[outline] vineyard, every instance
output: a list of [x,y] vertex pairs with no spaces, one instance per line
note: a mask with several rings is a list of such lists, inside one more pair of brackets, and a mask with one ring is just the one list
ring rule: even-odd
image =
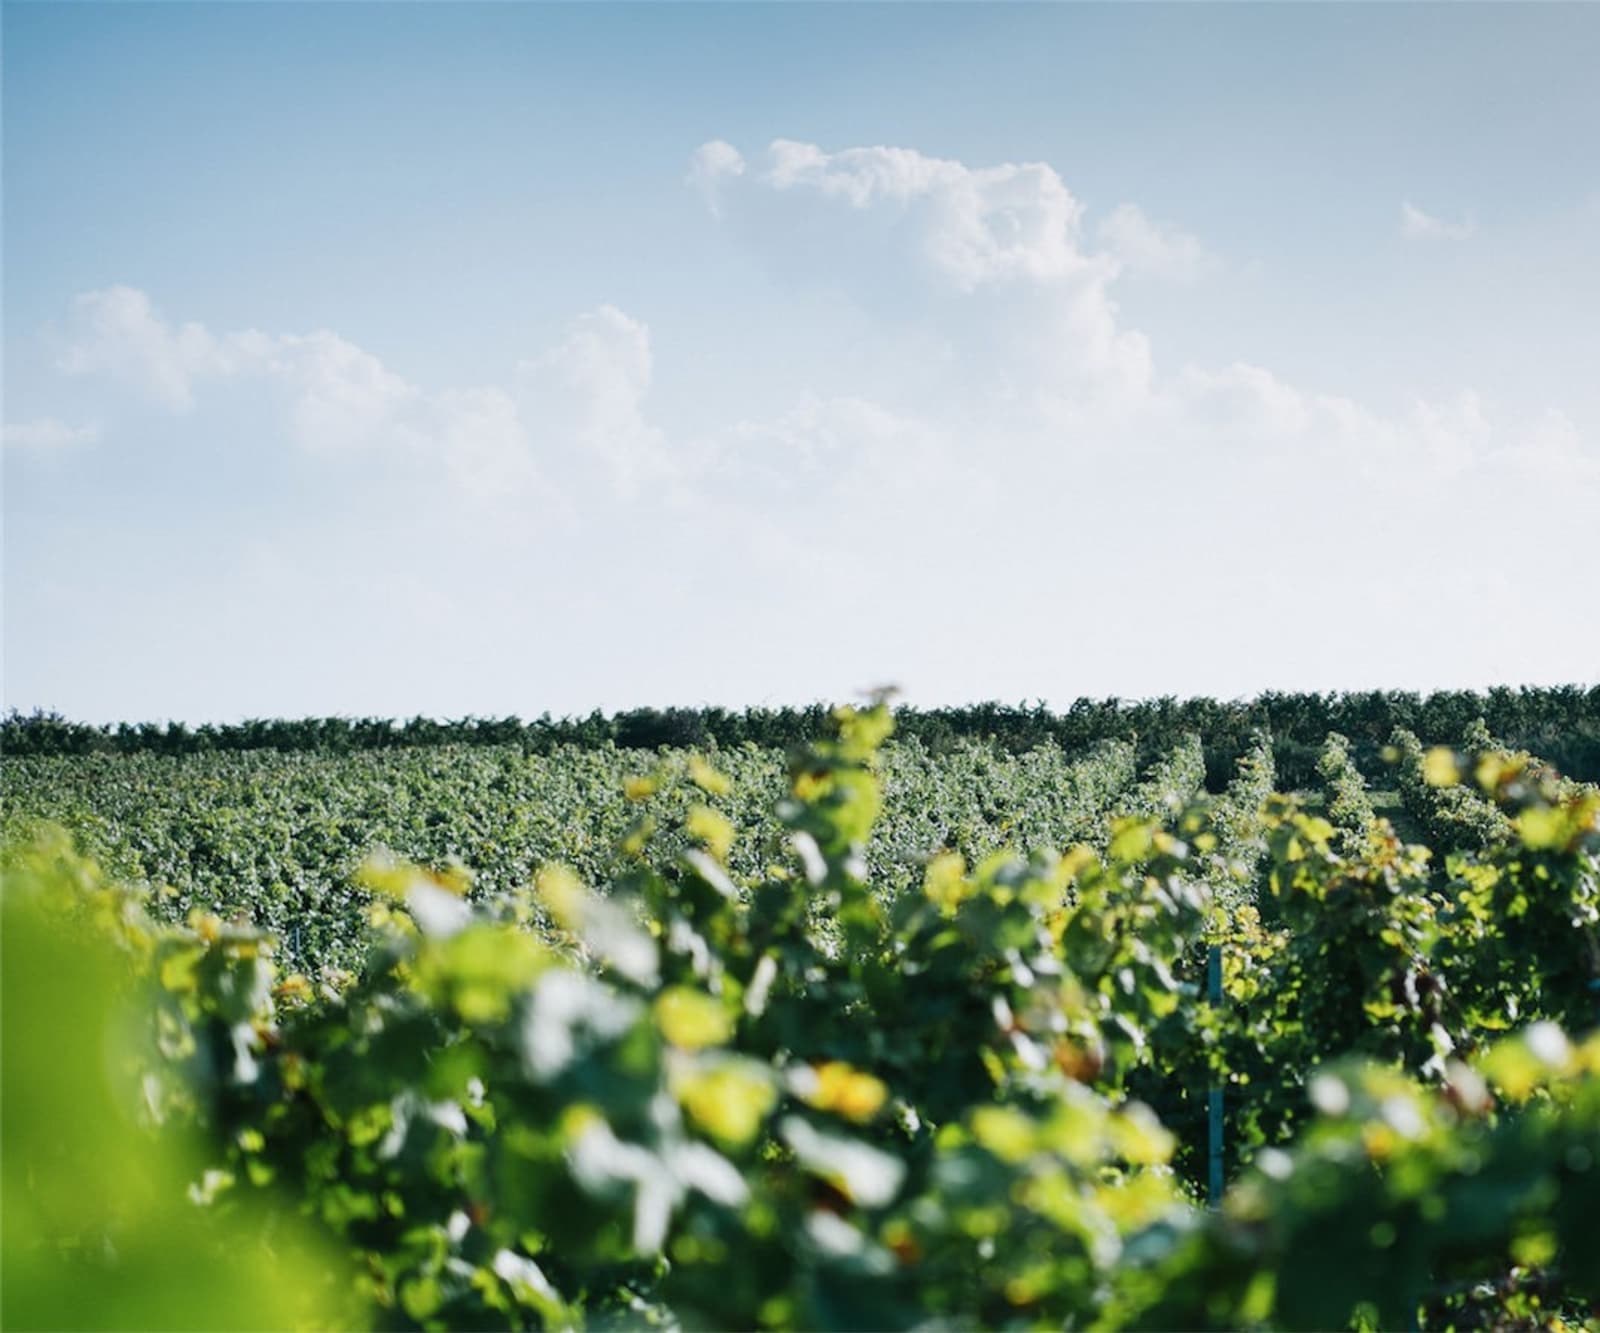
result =
[[4,1269],[0,1321],[12,1327],[746,1328],[1600,1328],[1600,788],[1600,691],[1435,696],[1273,696],[1247,704],[1088,705],[1059,716],[1027,710],[652,714],[564,723],[250,724],[230,730],[108,729],[12,715],[4,729]]

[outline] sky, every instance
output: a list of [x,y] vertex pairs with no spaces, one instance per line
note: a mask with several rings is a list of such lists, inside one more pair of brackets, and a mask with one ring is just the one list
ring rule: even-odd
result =
[[847,699],[890,682],[919,705],[1316,690],[1471,688],[1600,680],[1600,5],[50,4],[3,4],[4,704],[96,721],[323,715],[560,715],[652,705],[770,705]]

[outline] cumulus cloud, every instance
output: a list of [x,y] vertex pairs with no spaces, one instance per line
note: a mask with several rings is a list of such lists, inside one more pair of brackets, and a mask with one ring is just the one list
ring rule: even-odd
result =
[[1485,457],[1493,440],[1494,429],[1478,394],[1469,390],[1441,403],[1418,400],[1413,406],[1404,423],[1425,458],[1441,476],[1453,476],[1473,467]]
[[[642,407],[653,373],[649,328],[608,304],[577,317],[560,344],[517,365],[507,384],[425,391],[386,366],[378,356],[334,332],[269,334],[254,330],[218,333],[197,322],[175,323],[164,316],[142,290],[120,286],[80,295],[58,343],[57,368],[71,376],[97,376],[115,382],[174,412],[191,412],[202,393],[227,381],[260,383],[278,392],[284,405],[287,437],[308,452],[329,453],[382,449],[397,457],[440,466],[460,491],[485,498],[549,488],[549,473],[590,463],[618,489],[633,494],[643,483],[668,477],[676,466],[661,431],[647,420]],[[61,423],[34,423],[8,429],[7,439],[68,442]]]
[[669,478],[676,468],[661,431],[647,420],[642,407],[653,376],[653,358],[648,327],[613,306],[603,305],[575,320],[565,340],[539,357],[518,364],[518,385],[530,412],[566,450],[599,461],[619,490],[632,495],[645,483]]
[[718,185],[725,178],[735,178],[743,174],[745,165],[742,155],[731,144],[721,140],[714,140],[701,145],[692,156],[687,181],[704,195],[714,216],[719,215]]
[[99,427],[92,424],[74,426],[55,418],[38,418],[24,422],[6,423],[3,428],[3,443],[9,447],[46,450],[93,443],[101,436]]
[[1548,409],[1534,420],[1508,432],[1488,436],[1485,462],[1490,469],[1510,471],[1569,493],[1573,487],[1600,485],[1600,449],[1588,441],[1572,419],[1558,409]]
[[431,405],[436,447],[451,479],[459,490],[478,501],[523,497],[548,488],[548,483],[538,462],[516,400],[509,392],[496,386],[447,391],[436,396]]
[[1005,398],[1109,396],[1144,393],[1149,374],[1149,345],[1138,332],[1120,328],[1110,289],[1121,267],[1115,256],[1087,247],[1082,234],[1083,208],[1054,169],[1044,163],[1005,163],[981,168],[899,147],[871,146],[829,152],[814,144],[778,139],[751,161],[721,141],[702,146],[690,172],[724,223],[787,275],[836,287],[871,313],[914,327],[941,329],[956,363],[994,368],[984,393]]
[[1175,417],[1190,427],[1214,432],[1225,441],[1242,437],[1262,441],[1294,439],[1312,427],[1318,404],[1310,397],[1264,368],[1238,361],[1217,371],[1185,366],[1163,393]]
[[728,206],[739,188],[783,194],[844,212],[875,213],[886,222],[887,238],[957,290],[969,292],[986,285],[1016,280],[1068,279],[1093,269],[1095,262],[1077,244],[1082,208],[1053,169],[1042,163],[1011,163],[975,169],[953,160],[931,157],[911,149],[879,146],[851,148],[830,154],[814,144],[781,139],[771,142],[760,161],[750,165],[732,146],[717,140],[702,146],[695,156],[691,174],[715,203]]
[[762,422],[742,421],[733,426],[732,436],[751,452],[769,454],[776,451],[799,458],[809,467],[831,468],[842,460],[874,452],[887,445],[895,445],[920,435],[920,424],[900,416],[869,399],[849,395],[826,399],[810,392],[796,406],[774,420]]
[[263,339],[261,369],[286,385],[292,397],[291,416],[296,437],[307,447],[326,450],[357,448],[382,440],[386,430],[418,430],[415,414],[449,410],[443,403],[427,403],[420,391],[383,365],[378,357],[332,332],[324,330],[305,335],[286,335],[269,342]]
[[68,341],[57,359],[58,368],[69,374],[104,374],[177,411],[193,407],[195,383],[206,378],[231,374],[258,357],[260,350],[256,336],[245,333],[221,340],[198,323],[171,324],[157,311],[147,295],[138,289],[121,285],[81,294],[75,300]]
[[[1005,469],[1048,487],[1133,457],[1178,473],[1189,467],[1337,466],[1353,477],[1451,479],[1477,474],[1590,476],[1594,446],[1564,417],[1525,427],[1500,419],[1471,393],[1386,414],[1343,396],[1287,382],[1260,364],[1192,365],[1159,374],[1149,339],[1122,318],[1114,293],[1120,275],[1131,272],[1187,281],[1215,263],[1196,237],[1127,203],[1115,208],[1086,239],[1083,207],[1053,167],[1038,162],[977,166],[892,146],[839,149],[781,139],[749,157],[721,139],[700,146],[686,176],[728,230],[775,263],[837,284],[867,316],[921,331],[921,339],[882,337],[872,376],[851,378],[847,357],[835,362],[836,384],[820,382],[768,412],[684,438],[660,425],[648,410],[656,366],[649,327],[610,304],[578,316],[555,346],[518,363],[503,384],[429,391],[407,381],[371,352],[334,333],[219,332],[166,318],[140,290],[119,286],[79,297],[57,360],[63,372],[111,378],[180,413],[221,382],[255,380],[282,395],[288,437],[314,452],[384,449],[440,469],[457,491],[490,498],[597,481],[617,495],[799,495],[980,493],[984,477]],[[64,438],[35,422],[7,430],[12,437]],[[1448,227],[1405,205],[1430,227]]]
[[1453,485],[1473,486],[1496,477],[1537,487],[1562,474],[1577,487],[1600,479],[1600,452],[1564,414],[1550,411],[1529,422],[1496,410],[1472,389],[1439,399],[1416,398],[1404,410],[1386,414],[1345,395],[1302,389],[1261,366],[1236,363],[1215,371],[1189,366],[1158,386],[1138,430],[1155,439],[1181,444],[1202,463],[1289,467],[1306,478],[1358,478],[1374,495],[1411,496],[1420,507],[1436,508]]
[[1406,201],[1401,203],[1400,218],[1400,232],[1406,240],[1466,240],[1476,233],[1476,224],[1469,219],[1453,222],[1430,214]]
[[739,420],[710,443],[718,479],[766,493],[776,502],[787,504],[811,498],[825,498],[829,504],[865,505],[882,509],[902,506],[909,496],[922,501],[938,493],[946,503],[949,493],[963,493],[973,502],[990,489],[989,472],[981,460],[963,452],[948,430],[924,417],[898,412],[871,398],[855,395],[824,396],[808,391],[794,405],[769,418]]
[[[782,271],[799,263],[806,279],[832,281],[871,312],[938,328],[952,354],[917,385],[922,398],[886,404],[903,439],[960,433],[1022,476],[1067,476],[1090,461],[1141,456],[1174,470],[1212,465],[1281,469],[1328,467],[1368,482],[1429,484],[1513,467],[1525,475],[1563,463],[1581,477],[1584,441],[1554,425],[1534,433],[1496,415],[1472,393],[1398,412],[1381,412],[1346,396],[1288,382],[1264,366],[1240,363],[1159,373],[1149,340],[1120,316],[1114,286],[1124,272],[1188,281],[1217,264],[1196,237],[1126,202],[1094,229],[1098,250],[1083,236],[1083,208],[1054,168],[1038,162],[975,166],[898,147],[870,146],[837,150],[780,138],[750,158],[722,140],[701,146],[689,176],[714,205],[723,224]],[[860,407],[871,395],[821,396],[758,427],[745,422],[736,433],[796,467],[832,453],[845,403],[858,403],[851,438],[872,438]],[[1472,225],[1434,219],[1407,203],[1402,221],[1410,234],[1444,237],[1465,236]],[[885,273],[900,273],[903,285],[886,288]]]
[[1126,203],[1119,206],[1103,219],[1096,231],[1101,243],[1133,274],[1182,283],[1193,282],[1213,271],[1218,263],[1197,238],[1174,224],[1152,219],[1135,204]]
[[329,331],[274,336],[252,329],[219,334],[197,322],[176,323],[164,317],[145,292],[122,285],[78,295],[60,343],[56,366],[67,375],[106,377],[171,410],[192,411],[200,391],[218,381],[255,379],[275,383],[287,393],[294,436],[307,448],[349,448],[371,442],[422,404],[422,395],[369,352]]

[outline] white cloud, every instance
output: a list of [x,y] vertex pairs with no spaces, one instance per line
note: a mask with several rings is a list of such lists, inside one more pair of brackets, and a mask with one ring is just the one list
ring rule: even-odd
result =
[[1182,283],[1192,282],[1212,272],[1218,263],[1197,238],[1174,224],[1153,220],[1136,205],[1125,202],[1113,210],[1101,223],[1097,231],[1100,240],[1131,273]]
[[930,157],[910,149],[880,146],[852,148],[830,154],[814,144],[774,139],[758,164],[748,163],[732,146],[717,140],[701,146],[692,159],[691,176],[723,208],[761,193],[791,196],[841,213],[874,213],[883,221],[883,238],[949,286],[964,292],[1010,280],[1073,279],[1095,268],[1096,261],[1082,252],[1077,241],[1082,208],[1053,169],[1042,163],[1010,163],[976,170],[954,160]]
[[1312,427],[1315,405],[1309,397],[1262,367],[1236,362],[1218,371],[1185,366],[1165,392],[1178,420],[1190,427],[1215,432],[1221,443],[1238,436],[1264,441],[1290,441]]
[[1400,232],[1403,237],[1409,240],[1466,240],[1476,233],[1476,224],[1469,219],[1452,222],[1430,214],[1406,201],[1401,204]]
[[654,372],[648,326],[612,306],[604,305],[577,318],[562,344],[518,366],[518,383],[530,417],[565,450],[600,461],[614,485],[627,494],[635,494],[644,483],[671,478],[676,469],[661,431],[646,419],[642,406]]
[[711,443],[709,453],[717,476],[707,484],[731,483],[737,493],[749,487],[781,504],[824,498],[829,504],[880,509],[903,507],[908,500],[947,502],[950,493],[964,493],[971,502],[990,490],[988,470],[981,461],[961,449],[948,430],[923,417],[900,413],[873,399],[852,395],[826,397],[807,392],[793,407],[766,420],[740,420]]
[[1573,488],[1600,485],[1600,447],[1586,440],[1576,424],[1560,410],[1550,409],[1533,421],[1507,434],[1507,439],[1486,450],[1485,461],[1490,468],[1510,471],[1546,486],[1561,488],[1561,493],[1569,493]]
[[436,446],[453,484],[466,495],[483,502],[509,498],[514,500],[543,492],[547,501],[556,499],[541,468],[515,398],[504,388],[453,389],[434,396],[429,406]]
[[576,320],[565,342],[545,355],[541,363],[555,369],[567,384],[580,393],[600,419],[632,421],[654,373],[648,328],[611,305],[604,305]]
[[3,442],[6,446],[33,449],[56,449],[95,442],[101,436],[99,427],[92,424],[74,426],[55,418],[37,418],[26,422],[6,423],[3,428]]
[[989,373],[982,392],[1016,402],[1139,395],[1146,391],[1150,372],[1148,343],[1138,332],[1120,329],[1110,289],[1121,267],[1115,256],[1086,249],[1081,233],[1083,209],[1053,168],[1038,162],[976,167],[898,147],[857,147],[831,153],[813,144],[779,139],[752,162],[721,142],[703,146],[694,161],[702,184],[726,225],[765,255],[779,272],[840,290],[864,308],[909,328],[938,328],[949,344],[951,358],[977,378]]
[[370,442],[420,400],[421,394],[362,348],[326,330],[303,335],[269,335],[252,329],[219,335],[198,322],[173,324],[160,313],[145,292],[122,285],[77,296],[57,359],[58,369],[70,375],[107,377],[174,411],[187,412],[195,406],[197,392],[212,380],[255,379],[279,383],[289,394],[291,419],[297,440],[308,448],[347,448]]
[[775,448],[802,460],[808,465],[834,466],[841,460],[859,456],[916,433],[918,426],[870,400],[852,395],[827,399],[808,393],[792,410],[769,422],[740,421],[731,432],[743,447],[767,452]]
[[1495,433],[1479,395],[1469,390],[1444,403],[1419,401],[1414,404],[1405,423],[1418,447],[1440,475],[1447,476],[1458,474],[1480,463],[1488,451]]
[[[306,334],[217,333],[198,323],[173,324],[160,313],[145,293],[126,286],[80,295],[58,350],[57,367],[67,375],[107,377],[175,412],[192,411],[201,392],[225,380],[258,382],[278,391],[284,404],[287,436],[306,451],[329,453],[380,449],[399,459],[442,467],[456,489],[483,499],[541,491],[553,500],[549,475],[591,462],[613,487],[631,494],[646,483],[670,478],[683,462],[670,456],[662,432],[645,418],[642,405],[653,374],[649,329],[609,304],[577,317],[561,344],[521,364],[507,385],[424,391],[384,365],[375,354],[326,329]],[[8,429],[8,438],[65,441],[59,423],[36,423]]]
[[[269,483],[232,538],[260,543],[259,570],[240,588],[220,558],[212,569],[236,632],[199,634],[177,609],[146,649],[165,682],[182,634],[196,701],[221,678],[216,644],[241,647],[237,665],[269,698],[285,668],[250,661],[267,605],[282,632],[343,642],[405,631],[452,644],[468,625],[476,650],[442,670],[435,649],[403,655],[393,672],[351,671],[340,707],[404,711],[449,677],[465,712],[491,677],[514,708],[569,672],[561,707],[670,698],[802,698],[896,677],[927,698],[1135,693],[1434,682],[1440,672],[1559,673],[1594,661],[1595,627],[1572,621],[1570,571],[1593,563],[1585,517],[1600,510],[1600,445],[1588,423],[1553,412],[1525,420],[1470,392],[1384,406],[1296,377],[1242,360],[1165,366],[1117,301],[1118,285],[1139,272],[1179,277],[1206,263],[1199,241],[1127,203],[1086,235],[1083,207],[1049,165],[976,166],[893,147],[826,150],[786,140],[749,155],[719,140],[696,152],[685,187],[704,192],[722,230],[806,292],[778,337],[752,315],[771,294],[709,312],[740,345],[706,374],[709,402],[683,409],[692,437],[661,414],[690,396],[661,378],[700,347],[664,349],[644,323],[609,305],[582,314],[545,349],[481,384],[442,388],[409,381],[370,350],[332,332],[222,332],[169,319],[131,287],[89,294],[75,306],[59,365],[131,388],[174,411],[205,409],[204,437],[231,438],[211,417],[259,411],[306,454],[289,464],[339,484],[274,487],[270,459],[196,474],[221,505],[235,504],[241,475]],[[79,596],[40,598],[32,641],[49,642],[62,605],[147,607],[138,595],[104,597],[98,573]],[[1482,635],[1473,626],[1562,624],[1556,637]],[[303,699],[325,698],[322,658],[306,666]],[[651,679],[637,676],[638,642],[650,643]],[[8,430],[48,439],[61,433],[28,421]],[[181,483],[192,455],[175,448],[172,473]],[[127,505],[133,525],[163,510]]]
[[136,389],[174,410],[188,410],[193,404],[196,381],[232,373],[257,352],[248,334],[233,340],[220,340],[198,323],[174,325],[163,318],[143,291],[121,285],[82,294],[75,299],[68,342],[58,358],[58,368],[69,374],[103,374]]
[[1207,489],[1206,466],[1312,474],[1323,466],[1395,490],[1494,474],[1589,476],[1594,454],[1579,429],[1564,417],[1528,427],[1499,419],[1471,393],[1385,415],[1352,399],[1289,383],[1260,365],[1189,366],[1159,374],[1146,336],[1123,321],[1113,291],[1126,270],[1183,279],[1214,263],[1196,238],[1125,203],[1100,223],[1097,252],[1082,237],[1083,209],[1053,167],[1035,162],[982,167],[882,145],[829,152],[816,145],[778,139],[751,159],[718,139],[696,151],[687,176],[727,225],[781,268],[798,260],[806,278],[833,281],[865,311],[935,335],[948,354],[918,355],[923,340],[882,339],[876,379],[852,379],[848,357],[798,399],[686,440],[663,428],[647,411],[656,366],[648,327],[607,304],[578,317],[555,347],[520,363],[505,384],[426,392],[337,334],[216,333],[199,324],[168,322],[142,292],[124,286],[80,297],[60,367],[130,383],[174,410],[187,410],[207,385],[251,377],[282,393],[290,437],[313,451],[381,448],[439,470],[456,491],[483,498],[558,493],[595,483],[620,496],[796,497],[915,494],[933,503],[972,498],[992,475],[1012,475],[1045,491],[1132,458]]
[[693,155],[687,181],[702,192],[714,216],[719,216],[718,191],[719,182],[725,178],[734,178],[743,174],[746,164],[737,149],[725,141],[715,140],[701,145]]
[[[1039,163],[976,167],[903,148],[862,147],[830,152],[816,145],[779,139],[751,160],[721,140],[701,147],[690,176],[714,200],[726,225],[779,269],[836,285],[867,311],[938,332],[952,352],[924,375],[895,375],[901,398],[876,402],[872,393],[813,393],[800,407],[734,430],[747,461],[765,450],[771,467],[795,475],[857,457],[837,442],[861,445],[877,436],[964,440],[1011,476],[1061,484],[1086,468],[1114,475],[1118,457],[1169,472],[1145,480],[1161,486],[1181,474],[1198,495],[1217,488],[1230,470],[1248,468],[1282,486],[1296,472],[1314,492],[1318,468],[1426,504],[1431,486],[1466,485],[1514,466],[1525,477],[1560,466],[1586,476],[1582,433],[1551,424],[1536,432],[1496,415],[1472,393],[1387,413],[1345,396],[1290,383],[1263,366],[1239,363],[1158,373],[1148,338],[1120,317],[1114,286],[1123,271],[1193,278],[1216,263],[1194,236],[1127,203],[1112,211],[1095,232],[1103,252],[1093,251],[1082,238],[1082,207],[1053,168]],[[1440,222],[1407,204],[1406,225],[1422,234],[1456,237],[1471,225]],[[893,431],[873,431],[866,405],[889,415]]]
[[263,350],[262,371],[281,381],[291,396],[291,418],[296,438],[307,448],[326,450],[351,449],[381,441],[387,432],[417,429],[407,418],[425,405],[420,391],[386,368],[377,357],[336,334],[325,330],[306,335],[285,335]]

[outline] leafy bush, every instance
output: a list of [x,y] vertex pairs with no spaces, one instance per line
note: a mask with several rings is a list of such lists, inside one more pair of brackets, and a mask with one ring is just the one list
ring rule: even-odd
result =
[[1341,849],[1349,853],[1359,853],[1373,836],[1376,815],[1363,779],[1351,756],[1348,739],[1334,731],[1324,741],[1317,764],[1325,796],[1326,817],[1335,828]]

